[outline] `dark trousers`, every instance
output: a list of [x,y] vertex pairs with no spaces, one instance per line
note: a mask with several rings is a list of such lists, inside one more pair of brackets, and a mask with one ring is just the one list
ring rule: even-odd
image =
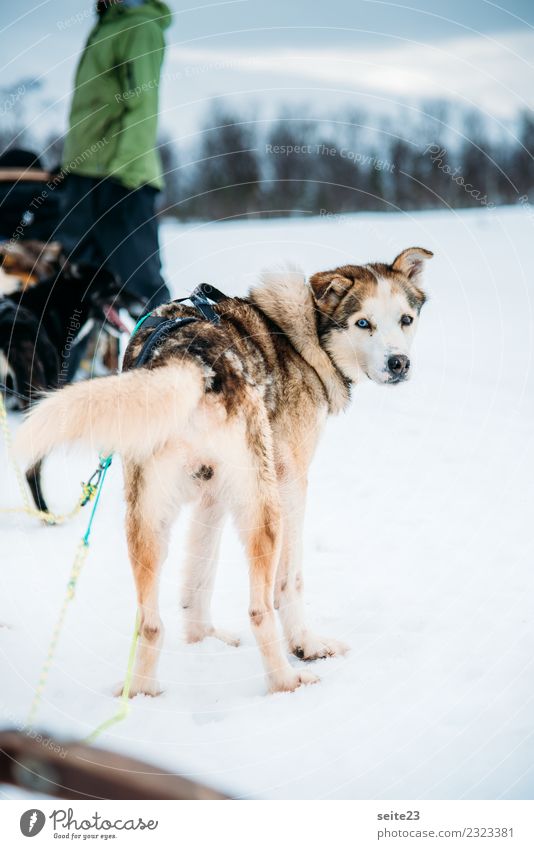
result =
[[171,299],[170,293],[161,275],[157,220],[154,213],[156,190],[146,185],[131,191],[112,179],[100,179],[72,174],[66,178],[63,193],[63,215],[56,237],[64,246],[70,260],[94,266],[104,266],[119,277],[126,290],[137,296],[145,302],[148,310]]

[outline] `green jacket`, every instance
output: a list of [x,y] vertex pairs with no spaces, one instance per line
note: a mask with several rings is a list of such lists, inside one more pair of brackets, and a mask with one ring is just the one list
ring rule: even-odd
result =
[[128,188],[136,188],[147,184],[159,189],[163,186],[159,156],[155,148],[157,130],[159,81],[165,46],[163,32],[171,23],[171,11],[161,0],[148,0],[143,5],[128,7],[119,4],[111,6],[92,30],[78,65],[62,164],[65,172],[94,177],[112,177]]

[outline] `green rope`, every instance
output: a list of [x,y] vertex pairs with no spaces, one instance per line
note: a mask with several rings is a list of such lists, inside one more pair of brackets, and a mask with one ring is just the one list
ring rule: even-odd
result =
[[133,337],[146,319],[152,314],[152,312],[148,312],[139,319],[134,328],[131,334],[131,337]]

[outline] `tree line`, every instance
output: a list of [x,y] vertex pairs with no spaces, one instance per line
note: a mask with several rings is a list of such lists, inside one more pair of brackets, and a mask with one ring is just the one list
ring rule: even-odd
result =
[[[313,116],[308,106],[282,111],[276,119],[259,118],[215,101],[208,108],[195,135],[183,143],[167,136],[160,139],[159,148],[165,175],[165,189],[159,200],[160,214],[182,219],[219,220],[245,216],[286,216],[367,211],[384,211],[497,206],[534,198],[534,111],[524,111],[511,126],[498,132],[479,111],[462,109],[447,102],[426,103],[417,109],[405,107],[389,117],[367,114],[355,109],[339,114]],[[5,124],[0,130],[0,154],[17,137],[17,145],[33,146],[26,129]],[[44,146],[43,162],[51,168],[61,159],[62,137],[51,137]]]
[[390,211],[444,208],[485,207],[516,203],[524,195],[534,196],[534,112],[526,111],[517,119],[515,131],[493,136],[484,119],[474,110],[453,118],[447,114],[450,107],[442,103],[432,110],[400,121],[380,119],[359,114],[318,120],[305,116],[284,115],[273,121],[253,121],[238,112],[214,104],[208,111],[194,141],[186,149],[166,140],[160,148],[168,182],[161,210],[180,219],[221,219],[239,216],[275,216],[320,214],[325,212]]

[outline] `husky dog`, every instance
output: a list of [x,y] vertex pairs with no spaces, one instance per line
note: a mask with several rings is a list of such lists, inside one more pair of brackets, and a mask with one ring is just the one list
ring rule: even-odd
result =
[[215,324],[201,318],[194,308],[172,303],[157,308],[155,316],[193,316],[199,319],[163,336],[142,368],[132,368],[151,331],[140,326],[126,350],[123,374],[70,385],[51,394],[32,411],[19,432],[18,445],[33,464],[60,443],[83,439],[104,452],[120,451],[123,462],[127,508],[126,533],[138,598],[140,630],[131,694],[158,694],[157,665],[164,633],[158,609],[158,580],[172,524],[183,503],[195,502],[182,591],[186,641],[193,643],[211,635],[235,646],[239,641],[211,624],[210,603],[222,526],[227,513],[232,514],[248,555],[250,590],[249,619],[262,656],[271,691],[290,691],[319,679],[311,672],[292,667],[278,637],[275,614],[277,608],[289,651],[305,661],[344,653],[348,647],[339,641],[313,634],[304,617],[301,531],[307,487],[307,471],[328,413],[338,413],[348,406],[352,387],[364,377],[388,386],[408,380],[411,373],[409,352],[425,296],[420,286],[423,264],[433,253],[413,246],[400,253],[392,264],[348,265],[313,275],[308,284],[301,271],[268,272],[245,298],[226,298],[214,307],[221,320]]

